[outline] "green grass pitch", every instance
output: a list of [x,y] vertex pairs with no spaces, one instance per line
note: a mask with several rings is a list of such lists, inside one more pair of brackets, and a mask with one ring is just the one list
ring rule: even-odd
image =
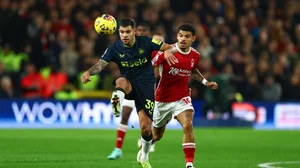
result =
[[[107,159],[115,144],[116,130],[81,129],[77,130],[71,129],[57,129],[53,130],[47,129],[36,130],[20,129],[0,129],[0,168],[128,168],[141,167],[136,163],[137,143],[137,139],[139,136],[139,130],[135,129],[128,130],[123,148],[123,158],[113,161]],[[298,161],[293,164],[286,164],[276,165],[276,167],[289,168],[300,168],[300,131],[261,131],[249,129],[239,129],[231,128],[221,129],[195,129],[196,143],[196,151],[194,164],[196,168],[258,168],[257,164],[271,162]],[[185,161],[181,146],[182,142],[182,130],[167,130],[163,139],[157,143],[155,152],[150,154],[150,161],[153,168],[185,168]]]

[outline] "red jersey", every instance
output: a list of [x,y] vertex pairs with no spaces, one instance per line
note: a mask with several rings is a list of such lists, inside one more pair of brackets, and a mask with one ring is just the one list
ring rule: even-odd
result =
[[155,100],[159,102],[174,102],[183,98],[190,95],[188,83],[191,72],[196,69],[197,66],[200,59],[200,55],[192,46],[188,52],[182,52],[180,51],[174,54],[179,61],[170,67],[164,57],[164,53],[159,51],[152,61],[153,65],[159,67],[159,72],[161,77],[155,94]]
[[156,56],[159,51],[152,51],[151,58],[152,56],[152,59]]

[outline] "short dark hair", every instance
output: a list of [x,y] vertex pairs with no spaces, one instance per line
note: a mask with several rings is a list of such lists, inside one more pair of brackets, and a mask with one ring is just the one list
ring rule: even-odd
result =
[[190,24],[186,23],[184,24],[183,24],[180,26],[179,27],[177,31],[178,34],[180,30],[184,31],[188,31],[192,33],[193,36],[195,36],[196,32],[195,28]]
[[125,27],[130,26],[134,29],[136,26],[136,25],[135,21],[131,18],[124,18],[120,20],[120,25],[119,26]]

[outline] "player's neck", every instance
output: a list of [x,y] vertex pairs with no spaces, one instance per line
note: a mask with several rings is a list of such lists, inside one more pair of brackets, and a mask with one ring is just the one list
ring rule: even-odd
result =
[[188,54],[190,51],[190,47],[184,48],[180,48],[178,45],[178,43],[176,43],[176,47],[179,52],[183,54]]
[[132,41],[132,42],[127,45],[123,43],[124,46],[129,48],[133,46],[136,40],[135,35]]
[[179,48],[180,51],[185,53],[189,51],[189,49],[185,48]]

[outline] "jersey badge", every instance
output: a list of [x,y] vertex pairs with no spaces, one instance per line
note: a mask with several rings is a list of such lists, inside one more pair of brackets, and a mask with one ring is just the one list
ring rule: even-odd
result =
[[140,48],[139,47],[138,52],[141,56],[144,52],[144,49]]

